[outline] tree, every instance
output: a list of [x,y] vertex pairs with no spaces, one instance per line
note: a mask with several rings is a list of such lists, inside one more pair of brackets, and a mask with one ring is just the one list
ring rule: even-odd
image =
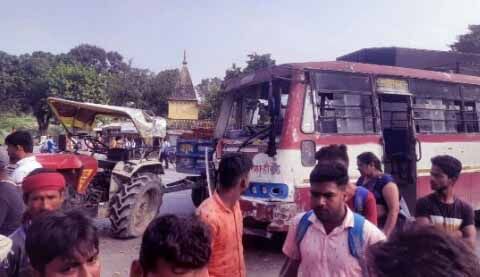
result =
[[143,94],[144,108],[153,111],[157,115],[166,117],[168,110],[168,98],[175,89],[175,84],[179,77],[179,72],[177,68],[172,70],[165,70],[160,72],[152,79],[151,86],[151,90],[150,90]]
[[23,99],[24,104],[29,106],[37,121],[39,130],[41,134],[45,134],[51,115],[48,107],[46,103],[46,99],[49,94],[49,89],[48,76],[50,71],[55,65],[57,61],[55,56],[52,53],[38,51],[31,54],[32,55],[27,54],[19,56],[19,69],[20,81],[19,86]]
[[68,52],[68,56],[70,56],[73,61],[80,64],[85,66],[94,68],[98,71],[107,71],[108,64],[107,61],[107,54],[105,50],[99,47],[93,45],[85,44],[80,45],[73,48]]
[[199,94],[201,100],[200,119],[215,119],[218,115],[221,105],[223,98],[223,94],[222,87],[223,83],[221,79],[217,77],[212,78],[202,79],[200,84],[196,85],[196,90]]
[[260,55],[256,53],[254,53],[248,55],[249,60],[247,60],[247,67],[244,68],[243,73],[250,73],[255,71],[256,70],[269,67],[274,66],[276,62],[271,58],[271,54],[262,54]]
[[458,41],[451,45],[450,46],[452,50],[453,51],[471,53],[480,53],[480,25],[469,25],[468,30],[469,28],[469,32],[466,34],[461,35],[457,37]]
[[127,102],[131,102],[135,103],[134,107],[138,108],[142,108],[144,106],[143,99],[143,94],[151,89],[151,80],[153,77],[153,73],[148,70],[135,68],[131,68],[127,71],[115,74],[111,74],[109,78],[109,94],[112,100],[111,104],[119,106],[125,105]]
[[35,113],[39,126],[39,133],[44,134],[48,128],[49,122],[52,115],[46,101],[47,97],[53,96],[81,102],[90,102],[106,104],[109,100],[106,91],[106,76],[102,74],[98,74],[93,68],[77,64],[76,65],[59,63],[49,71],[47,78],[48,82],[48,90],[45,96],[39,100],[38,106]]
[[242,74],[242,70],[241,67],[237,67],[235,63],[233,63],[231,68],[227,69],[226,71],[224,80],[226,80],[238,77],[239,76]]
[[104,72],[115,73],[124,72],[129,70],[128,64],[123,61],[123,56],[117,52],[113,51],[108,52],[102,48],[94,45],[86,44],[81,44],[73,48],[69,51],[68,55],[72,61],[83,65],[87,67],[91,67],[97,70],[97,72]]
[[21,85],[21,77],[19,74],[19,60],[16,56],[7,54],[7,53],[0,51],[0,110],[3,112],[11,112],[24,111],[27,109],[23,104],[24,97],[22,97],[20,85]]
[[235,63],[232,64],[232,67],[226,70],[226,74],[224,80],[228,80],[239,76],[243,74],[247,74],[263,68],[267,68],[275,65],[277,63],[271,58],[271,54],[261,54],[253,53],[248,55],[247,54],[248,60],[246,61],[247,65],[242,71],[242,67],[237,67]]
[[54,96],[81,102],[92,102],[106,104],[110,101],[106,93],[106,76],[101,74],[97,74],[93,68],[87,67],[80,65],[72,65],[59,63],[49,72],[48,76],[49,92],[49,96]]

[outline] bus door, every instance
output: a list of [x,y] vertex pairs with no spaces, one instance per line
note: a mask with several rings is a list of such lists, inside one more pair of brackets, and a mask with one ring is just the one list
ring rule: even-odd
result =
[[387,79],[381,78],[376,81],[381,121],[384,153],[383,157],[384,167],[384,171],[392,175],[399,187],[401,195],[404,197],[411,211],[414,209],[416,198],[416,145],[415,132],[412,114],[412,96],[408,90],[408,84],[406,80]]

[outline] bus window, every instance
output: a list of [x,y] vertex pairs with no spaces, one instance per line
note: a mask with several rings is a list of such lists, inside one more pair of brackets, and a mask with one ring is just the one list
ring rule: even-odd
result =
[[374,122],[374,117],[371,93],[370,82],[368,76],[358,75],[354,74],[317,72],[313,74],[313,88],[316,93],[314,98],[315,100],[316,130],[321,133],[357,134],[364,133],[372,133],[375,131]]
[[479,132],[478,118],[477,113],[477,106],[475,102],[467,101],[464,102],[463,117],[465,129],[465,132],[469,133],[474,132]]
[[465,132],[479,132],[480,106],[480,86],[466,85],[462,87],[462,95],[464,102],[464,107],[463,114],[465,122]]
[[317,107],[318,113],[317,128],[320,133],[358,133],[373,132],[373,117],[371,101],[371,97],[363,95],[331,93],[319,93]]
[[461,130],[460,101],[444,99],[431,99],[419,97],[415,98],[413,107],[414,113],[415,126],[418,133],[454,133]]
[[412,80],[411,86],[415,96],[414,100],[413,111],[416,131],[419,133],[452,133],[461,132],[464,128],[462,127],[461,108],[461,98],[459,88],[455,84],[451,84],[431,81],[419,80]]

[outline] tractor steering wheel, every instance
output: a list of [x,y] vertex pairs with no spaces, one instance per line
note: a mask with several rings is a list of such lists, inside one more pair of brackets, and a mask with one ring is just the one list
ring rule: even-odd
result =
[[96,138],[91,136],[85,136],[84,139],[85,144],[88,149],[91,150],[96,153],[103,153],[107,151],[108,147],[107,145]]

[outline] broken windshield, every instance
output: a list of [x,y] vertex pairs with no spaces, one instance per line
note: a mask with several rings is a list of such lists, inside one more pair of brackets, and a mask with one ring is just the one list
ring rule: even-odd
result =
[[[235,98],[233,102],[225,133],[225,137],[230,138],[247,138],[245,141],[255,138],[265,139],[268,134],[267,130],[269,130],[274,122],[276,127],[275,134],[279,136],[283,124],[283,120],[287,107],[289,92],[289,88],[290,82],[283,80],[273,80],[273,89],[270,100],[269,87],[269,83],[267,82],[247,87],[235,92]],[[273,112],[269,104],[274,106]],[[275,116],[272,118],[272,111]],[[276,106],[274,103],[278,103]]]
[[250,137],[267,128],[271,125],[272,120],[269,108],[268,91],[268,83],[263,83],[263,84],[252,86],[240,91],[233,102],[232,108],[228,122],[226,136],[231,138]]

